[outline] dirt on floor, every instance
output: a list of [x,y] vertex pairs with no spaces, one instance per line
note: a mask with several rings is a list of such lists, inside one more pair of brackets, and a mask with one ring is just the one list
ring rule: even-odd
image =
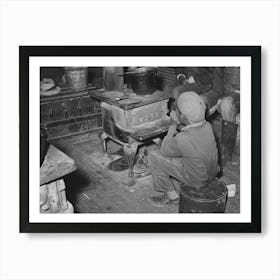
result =
[[[118,157],[116,152],[122,147],[109,140],[108,149],[110,154],[104,153],[98,135],[90,136],[91,137],[79,136],[69,139],[61,139],[52,143],[74,159],[78,167],[76,171],[65,177],[67,195],[67,199],[74,205],[75,212],[80,213],[178,213],[178,205],[174,204],[162,207],[153,206],[147,197],[159,194],[154,191],[152,178],[151,175],[138,178],[136,184],[131,186],[128,176],[128,170],[116,172],[109,169],[108,166],[110,162]],[[239,213],[240,211],[239,159],[239,155],[235,153],[232,161],[226,166],[220,179],[227,184],[236,184],[236,192],[235,196],[227,199],[226,209],[225,213]]]

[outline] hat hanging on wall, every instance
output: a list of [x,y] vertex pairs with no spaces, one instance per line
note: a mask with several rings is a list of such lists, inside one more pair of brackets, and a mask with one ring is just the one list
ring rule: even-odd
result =
[[47,78],[43,78],[40,83],[40,95],[45,96],[51,96],[57,94],[61,91],[61,88],[55,85],[53,79]]

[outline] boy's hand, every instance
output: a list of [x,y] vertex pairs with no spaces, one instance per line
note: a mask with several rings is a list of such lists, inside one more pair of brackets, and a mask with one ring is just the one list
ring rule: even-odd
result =
[[172,124],[169,128],[168,133],[168,135],[172,136],[177,133],[177,125],[176,124]]
[[180,120],[179,122],[176,111],[172,110],[170,113],[171,120],[176,124],[180,124]]

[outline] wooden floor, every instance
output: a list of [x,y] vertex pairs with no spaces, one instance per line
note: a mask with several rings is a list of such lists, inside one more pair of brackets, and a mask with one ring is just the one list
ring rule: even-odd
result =
[[[55,145],[75,160],[78,168],[79,169],[65,178],[67,198],[74,206],[75,212],[82,213],[178,213],[178,205],[172,205],[164,207],[157,207],[152,205],[147,198],[156,193],[153,188],[152,176],[149,176],[138,179],[137,183],[130,187],[128,184],[127,171],[115,172],[108,169],[108,165],[116,156],[103,153],[101,144],[98,135],[88,135],[76,136],[72,138],[67,138],[53,142],[54,146]],[[226,213],[240,213],[240,196],[239,173],[240,166],[239,161],[239,156],[236,152],[233,157],[233,161],[229,163],[225,169],[221,178],[226,184],[236,184],[237,191],[235,197],[227,199]],[[121,148],[116,143],[109,142],[109,149],[113,151]]]

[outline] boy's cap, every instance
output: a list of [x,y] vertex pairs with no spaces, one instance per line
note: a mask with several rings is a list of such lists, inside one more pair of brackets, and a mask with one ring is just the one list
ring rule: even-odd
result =
[[177,100],[177,105],[181,113],[182,114],[186,117],[189,122],[189,123],[193,123],[200,122],[204,120],[205,120],[205,116],[206,106],[203,99],[196,93],[193,91],[187,91],[189,92],[184,92],[180,94]]

